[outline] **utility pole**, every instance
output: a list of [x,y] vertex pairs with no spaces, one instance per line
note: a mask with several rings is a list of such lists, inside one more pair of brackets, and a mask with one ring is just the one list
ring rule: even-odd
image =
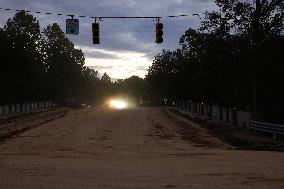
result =
[[259,60],[258,55],[260,39],[260,26],[261,8],[261,0],[255,0],[255,13],[253,23],[253,36],[252,34],[253,50],[254,54],[253,59],[253,69],[255,69],[252,74],[253,74],[252,88],[253,98],[253,107],[254,111],[257,110],[257,74],[258,76],[257,65]]

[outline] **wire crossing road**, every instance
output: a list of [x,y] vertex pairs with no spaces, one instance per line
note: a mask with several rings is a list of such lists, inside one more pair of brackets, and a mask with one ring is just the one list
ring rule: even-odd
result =
[[[162,188],[219,188],[243,188],[258,189],[263,188],[284,189],[284,153],[276,152],[239,151],[213,137],[198,125],[182,118],[164,109],[156,108],[141,108],[130,110],[112,110],[101,108],[70,110],[65,116],[43,124],[1,143],[0,148],[0,188],[6,189],[13,188],[29,189],[70,188],[78,189],[83,188],[151,188],[155,189]],[[183,131],[185,127],[191,130],[186,136]]]

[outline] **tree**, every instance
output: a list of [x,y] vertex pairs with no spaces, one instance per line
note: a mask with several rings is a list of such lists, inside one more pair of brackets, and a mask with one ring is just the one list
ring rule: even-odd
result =
[[138,76],[137,76],[134,75],[129,78],[127,78],[123,80],[121,79],[116,81],[114,84],[116,95],[122,96],[126,96],[134,102],[138,103],[140,100],[144,99],[144,100],[149,98],[147,94],[146,81]]
[[107,83],[111,83],[111,79],[107,74],[106,72],[102,75],[101,80],[101,81]]
[[180,39],[180,49],[173,51],[163,51],[155,57],[153,64],[148,71],[147,80],[156,94],[165,95],[173,99],[192,99],[196,101],[205,101],[208,103],[217,103],[221,105],[234,107],[245,110],[257,110],[263,112],[265,119],[275,121],[283,120],[284,115],[278,112],[284,112],[284,101],[282,97],[284,94],[284,79],[283,81],[284,67],[283,62],[284,56],[280,49],[284,48],[283,34],[284,32],[284,2],[280,0],[264,1],[266,0],[256,0],[256,4],[249,3],[249,1],[229,0],[215,0],[216,3],[220,10],[216,12],[206,12],[206,16],[198,30],[188,29]]
[[48,25],[44,30],[44,33],[47,39],[46,38],[47,57],[46,61],[48,66],[47,71],[50,82],[50,92],[54,92],[51,95],[58,98],[57,100],[61,101],[65,98],[78,98],[80,95],[83,78],[84,56],[81,50],[75,49],[74,45],[65,35],[60,28],[58,24]]
[[[246,69],[248,70],[249,74],[238,73],[241,75],[248,75],[246,83],[250,83],[250,94],[245,94],[251,96],[251,101],[250,103],[254,110],[265,111],[276,104],[284,104],[281,97],[283,89],[280,83],[284,82],[279,73],[279,70],[283,70],[283,64],[279,63],[283,61],[283,55],[279,50],[279,46],[283,46],[284,16],[284,2],[281,0],[274,0],[270,1],[262,0],[256,0],[254,4],[235,0],[224,1],[220,0],[216,0],[216,4],[220,7],[220,12],[207,13],[206,19],[203,23],[203,27],[200,29],[216,34],[225,28],[221,26],[228,26],[226,34],[230,34],[233,32],[238,38],[239,42],[234,50],[238,55],[239,65],[245,64]],[[282,110],[274,111],[273,114]],[[246,47],[239,44],[244,43]],[[274,47],[270,45],[274,43]],[[227,35],[220,35],[223,37]],[[245,69],[238,69],[243,71]]]
[[89,69],[84,66],[85,60],[82,50],[75,48],[73,43],[68,39],[57,24],[47,26],[44,30],[44,37],[41,33],[39,23],[33,16],[23,11],[19,11],[13,18],[9,19],[3,29],[0,27],[0,85],[1,83],[0,100],[0,104],[23,102],[37,100],[57,100],[61,102],[68,98],[85,101],[86,100],[91,101],[96,91],[100,87],[100,82],[98,78],[98,72]]
[[26,101],[40,98],[44,98],[44,86],[45,68],[43,48],[43,39],[40,32],[40,27],[38,21],[31,15],[23,11],[19,11],[12,19],[9,19],[1,32],[2,43],[1,44],[1,72],[2,83],[5,88],[3,90],[7,92],[5,98],[7,102]]
[[[220,7],[220,12],[206,12],[206,18],[202,23],[201,30],[225,37],[229,35],[233,32],[235,35],[240,36],[247,47],[246,50],[242,56],[247,65],[250,75],[252,103],[255,110],[261,108],[261,104],[259,104],[262,100],[262,76],[265,72],[267,76],[267,71],[265,68],[265,56],[275,50],[266,51],[267,45],[275,40],[280,40],[284,30],[284,2],[281,0],[273,0],[269,1],[265,0],[256,0],[254,4],[247,2],[249,1],[229,0],[225,1],[221,0],[215,0],[216,4]],[[277,59],[271,57],[270,63],[269,67],[275,67],[279,68],[279,64]]]

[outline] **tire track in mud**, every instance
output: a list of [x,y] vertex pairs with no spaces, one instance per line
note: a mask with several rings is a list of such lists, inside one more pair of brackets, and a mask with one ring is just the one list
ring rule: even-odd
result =
[[39,113],[28,115],[26,115],[20,118],[16,118],[15,120],[12,119],[6,122],[2,122],[0,125],[0,142],[4,142],[6,140],[16,136],[39,126],[50,122],[60,118],[64,117],[68,111],[68,109],[54,109],[56,110],[51,110]]
[[208,132],[197,124],[191,123],[189,121],[185,120],[182,117],[181,119],[171,112],[165,109],[161,109],[161,113],[162,111],[166,117],[176,126],[177,130],[177,131],[180,135],[182,139],[188,141],[188,142],[193,144],[193,146],[204,148],[208,148],[208,149],[212,148],[216,149],[217,148],[226,149],[231,148],[230,146],[209,134]]

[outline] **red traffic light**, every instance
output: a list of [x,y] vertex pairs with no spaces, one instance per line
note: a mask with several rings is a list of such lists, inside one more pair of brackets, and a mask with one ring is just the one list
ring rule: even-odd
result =
[[163,24],[161,23],[156,23],[156,41],[155,42],[159,44],[163,42]]
[[94,32],[95,31],[99,31],[100,27],[99,28],[99,23],[93,23],[92,26],[92,31]]
[[93,40],[93,44],[100,44],[100,31],[99,28],[100,30],[99,23],[93,23],[92,26]]
[[161,23],[156,23],[156,28],[162,30],[163,28],[163,24]]
[[100,38],[93,38],[93,44],[100,44]]

